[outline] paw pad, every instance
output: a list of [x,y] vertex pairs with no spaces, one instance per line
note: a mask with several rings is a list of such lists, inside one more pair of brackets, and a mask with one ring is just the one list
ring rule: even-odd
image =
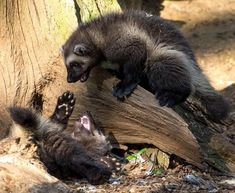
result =
[[99,160],[114,172],[120,172],[122,169],[122,165],[116,158],[112,157],[111,157],[108,155],[103,157]]
[[58,98],[56,109],[54,115],[54,116],[57,120],[58,121],[63,123],[67,122],[73,111],[75,103],[75,99],[76,100],[73,93],[68,91],[66,92]]

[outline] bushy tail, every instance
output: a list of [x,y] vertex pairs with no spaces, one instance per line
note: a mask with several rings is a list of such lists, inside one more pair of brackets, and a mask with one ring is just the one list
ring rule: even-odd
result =
[[213,88],[207,78],[200,70],[195,70],[195,68],[193,74],[196,74],[193,78],[194,85],[195,89],[194,96],[200,101],[202,105],[205,109],[207,114],[208,114],[209,118],[215,122],[220,122],[228,117],[230,111],[230,107],[229,103],[226,99],[226,98]]
[[40,124],[40,119],[39,115],[32,110],[28,109],[29,108],[14,107],[10,107],[9,109],[10,115],[14,122],[19,125],[28,130],[32,131],[32,132],[37,130]]
[[207,91],[202,93],[203,92],[198,93],[196,92],[198,98],[205,109],[210,119],[211,119],[215,122],[220,122],[228,117],[228,115],[230,111],[230,107],[229,103],[221,94],[214,90],[210,89],[210,90],[208,89]]
[[209,96],[200,101],[206,109],[208,114],[212,120],[216,122],[220,122],[222,120],[226,119],[230,111],[230,107],[229,103],[221,94],[217,93],[213,96]]

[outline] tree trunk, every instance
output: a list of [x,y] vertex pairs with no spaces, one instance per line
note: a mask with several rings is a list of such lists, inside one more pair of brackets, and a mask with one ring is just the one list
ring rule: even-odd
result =
[[[2,92],[0,99],[1,110],[0,111],[0,130],[1,137],[5,136],[9,130],[9,126],[11,121],[7,112],[6,108],[11,105],[26,106],[35,108],[42,111],[44,115],[49,115],[53,110],[58,96],[66,90],[70,90],[76,93],[77,97],[76,107],[70,122],[70,126],[81,111],[89,110],[106,132],[111,134],[119,143],[144,143],[153,144],[162,150],[170,154],[174,154],[203,169],[204,156],[206,161],[222,171],[230,172],[235,171],[234,145],[225,138],[218,129],[224,125],[217,125],[211,122],[203,116],[198,118],[199,107],[192,103],[188,103],[176,109],[184,119],[171,109],[159,107],[153,95],[139,86],[133,94],[128,99],[123,102],[117,101],[111,94],[112,86],[117,80],[102,69],[96,68],[91,74],[91,76],[86,83],[67,84],[66,79],[66,73],[62,58],[59,51],[60,47],[68,36],[77,27],[77,21],[85,20],[108,11],[120,9],[117,1],[112,0],[105,2],[97,0],[83,0],[71,1],[63,0],[59,1],[53,0],[49,1],[37,0],[14,0],[10,1],[2,1],[0,5],[1,31],[0,47],[1,51],[0,56],[0,69],[1,75],[0,88]],[[223,147],[217,145],[217,141],[223,141]]]
[[[42,0],[14,0],[10,1],[1,1],[0,8],[1,27],[0,32],[1,41],[0,46],[1,51],[0,56],[0,85],[1,95],[0,100],[1,108],[0,115],[1,119],[0,124],[2,130],[1,135],[8,133],[3,129],[9,127],[9,120],[5,112],[6,108],[11,105],[28,106],[32,106],[36,108],[43,108],[43,110],[52,110],[43,107],[46,101],[55,99],[62,90],[67,89],[65,85],[65,70],[59,50],[60,47],[68,36],[77,26],[77,19],[74,13],[74,3],[71,1],[61,1],[53,0],[46,2]],[[50,93],[44,93],[45,86],[50,89]],[[61,86],[56,86],[61,83]]]

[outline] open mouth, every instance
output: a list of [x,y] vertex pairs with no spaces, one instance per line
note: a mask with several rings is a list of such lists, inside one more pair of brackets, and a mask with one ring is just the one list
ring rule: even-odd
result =
[[93,119],[90,113],[89,112],[85,112],[81,114],[75,122],[74,127],[80,130],[81,132],[81,129],[85,129],[93,134],[92,127],[93,122],[94,124]]
[[80,121],[84,128],[88,130],[90,130],[90,121],[88,116],[84,115],[81,117],[80,116]]
[[91,70],[88,70],[82,74],[80,78],[80,82],[84,82],[88,79],[90,71]]

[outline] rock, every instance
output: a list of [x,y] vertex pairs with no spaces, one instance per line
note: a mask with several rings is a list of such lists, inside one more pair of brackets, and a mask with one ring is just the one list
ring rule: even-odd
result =
[[185,181],[191,184],[198,186],[199,189],[205,189],[203,190],[207,189],[208,192],[218,192],[219,190],[215,183],[214,183],[210,181],[206,181],[200,177],[199,176],[195,176],[191,174],[189,174],[185,176]]
[[232,179],[224,180],[219,183],[221,184],[226,184],[233,185],[235,188],[235,178]]
[[204,185],[205,183],[205,182],[201,177],[195,176],[191,174],[189,174],[185,176],[185,181],[191,184],[196,185]]

